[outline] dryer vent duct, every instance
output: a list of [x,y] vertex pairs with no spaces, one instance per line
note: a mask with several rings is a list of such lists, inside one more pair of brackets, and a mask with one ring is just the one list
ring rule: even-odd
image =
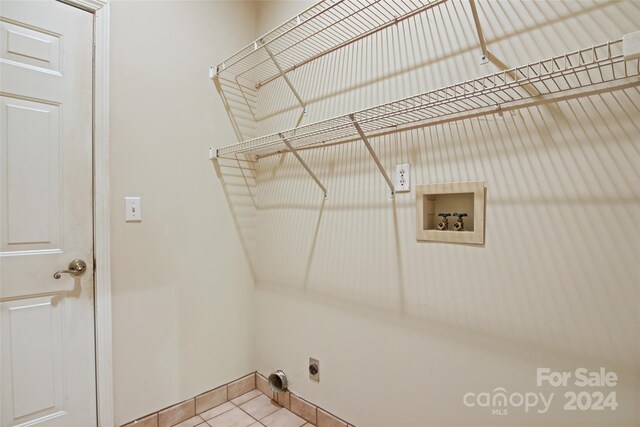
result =
[[276,370],[274,373],[270,374],[268,379],[269,385],[272,391],[276,392],[287,391],[288,383],[286,375],[282,370]]

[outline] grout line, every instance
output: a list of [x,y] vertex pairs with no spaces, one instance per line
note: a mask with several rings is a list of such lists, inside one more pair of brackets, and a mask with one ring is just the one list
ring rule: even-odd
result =
[[254,417],[242,408],[241,408],[238,406],[237,408],[246,414],[250,417],[255,421],[258,422],[259,420]]
[[[334,414],[302,397],[296,394],[289,389],[290,394],[314,407],[316,414],[316,426],[317,424],[317,414],[319,409],[326,413],[336,418],[345,423],[350,427],[354,427],[356,426],[346,421],[342,418]],[[261,376],[261,377],[267,379],[263,375],[256,371],[256,376]],[[291,412],[300,417],[304,419],[303,417],[297,414],[290,409],[287,409]],[[305,419],[305,423],[310,423],[310,422]],[[257,377],[256,378],[256,384],[257,382]]]
[[[244,402],[239,405],[237,405],[235,406],[239,407],[244,404],[256,399],[256,398],[261,397],[259,396],[264,394],[261,391],[260,394],[260,395],[254,397]],[[257,388],[253,390],[259,390]],[[251,391],[253,391],[252,389]],[[235,405],[235,403],[233,404]]]
[[[250,414],[242,408],[239,406],[235,406],[239,409],[244,412],[261,425],[264,425],[259,421],[274,413],[278,410],[284,407],[281,405],[276,401],[274,399],[270,398],[273,401],[281,407],[279,408],[269,414],[268,414],[260,419],[255,418],[254,416]],[[255,399],[259,397],[262,395],[269,397],[269,396],[262,393],[257,387],[253,390],[257,390],[261,392],[260,393],[259,395],[245,402],[243,402],[243,404]]]
[[[202,412],[201,414],[205,412],[209,411],[213,409],[223,405],[226,403],[231,403],[234,408],[232,408],[228,410],[226,410],[217,415],[207,420],[204,421],[208,423],[208,421],[213,419],[223,414],[224,414],[237,407],[233,402],[229,401],[229,400],[225,402],[221,404]],[[200,414],[196,414],[199,415],[201,415]]]

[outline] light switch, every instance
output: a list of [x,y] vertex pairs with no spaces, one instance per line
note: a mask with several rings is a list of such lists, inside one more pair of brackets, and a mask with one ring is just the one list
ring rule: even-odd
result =
[[125,197],[125,220],[128,222],[141,222],[141,201],[140,197]]

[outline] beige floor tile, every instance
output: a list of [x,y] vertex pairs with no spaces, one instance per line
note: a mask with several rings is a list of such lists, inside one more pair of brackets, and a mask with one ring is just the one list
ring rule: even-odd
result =
[[157,413],[153,414],[133,422],[126,425],[122,427],[158,427],[158,419]]
[[267,427],[301,427],[306,421],[289,411],[285,408],[282,408],[277,411],[259,421]]
[[255,373],[242,378],[227,385],[228,393],[228,399],[231,400],[256,388]]
[[241,405],[240,404],[240,408],[256,419],[259,420],[276,411],[282,407],[279,404],[272,400],[267,396],[261,393],[259,396]]
[[255,423],[250,425],[249,427],[264,427],[263,424],[262,424],[258,422]]
[[226,385],[204,393],[200,395],[195,398],[196,402],[196,414],[198,414],[208,410],[224,403],[227,402],[227,387]]
[[347,423],[330,414],[318,408],[317,413],[317,427],[347,427]]
[[230,401],[234,404],[234,405],[239,406],[248,401],[255,398],[262,394],[259,390],[255,389],[238,397]]
[[194,416],[195,414],[195,399],[190,399],[190,400],[183,402],[163,410],[158,413],[158,427],[171,427]]
[[212,427],[247,427],[252,424],[253,424],[257,421],[238,408],[235,408],[207,421],[208,424]]
[[315,427],[314,425],[310,423],[307,423],[302,426],[303,427]]
[[194,427],[204,423],[204,419],[197,415],[195,416],[175,425],[175,427]]
[[231,402],[227,402],[222,404],[200,414],[199,415],[206,421],[219,415],[230,410],[234,409],[236,407]]

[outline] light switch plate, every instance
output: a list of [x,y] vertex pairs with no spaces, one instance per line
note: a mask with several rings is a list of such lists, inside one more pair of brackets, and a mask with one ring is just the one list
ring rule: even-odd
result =
[[140,222],[142,218],[141,217],[141,197],[125,197],[125,218],[126,222]]
[[395,187],[395,192],[406,192],[410,191],[410,164],[402,164],[396,166]]

